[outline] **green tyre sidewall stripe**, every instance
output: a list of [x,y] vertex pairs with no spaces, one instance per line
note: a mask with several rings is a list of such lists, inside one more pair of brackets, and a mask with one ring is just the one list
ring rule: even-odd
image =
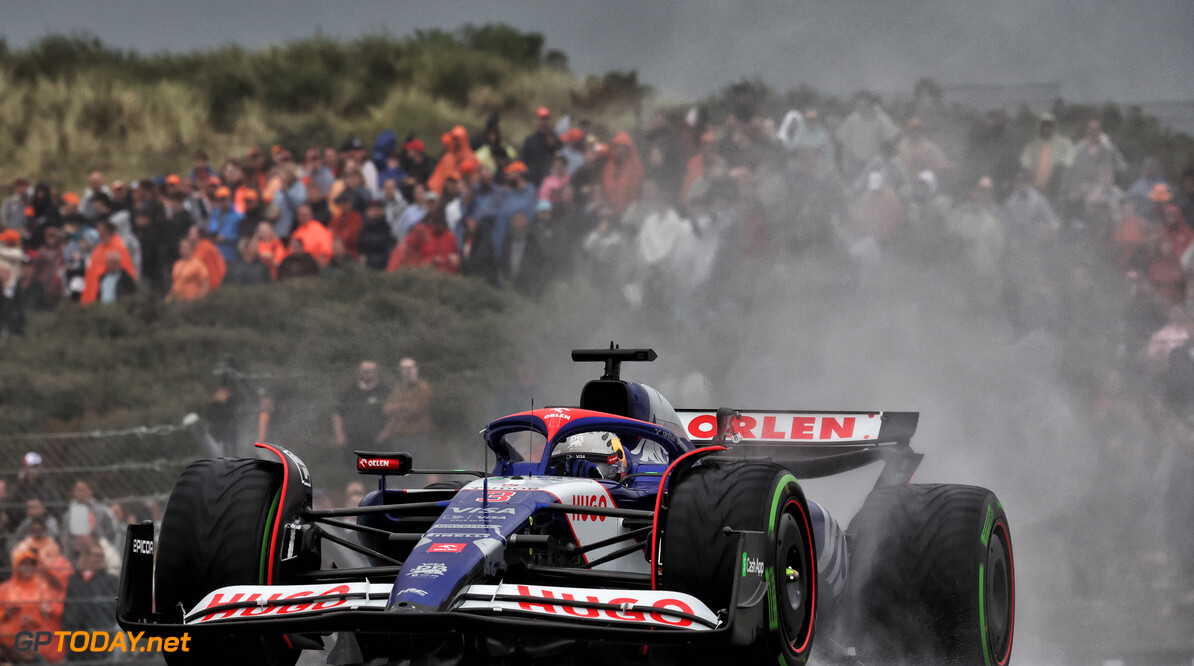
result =
[[985,601],[985,563],[979,563],[979,625],[983,656],[986,665],[990,666],[991,662],[987,633]]
[[[775,489],[772,500],[772,504],[769,516],[767,533],[769,540],[774,540],[775,534],[777,512],[781,498],[789,484],[798,484],[797,478],[790,474],[785,474],[780,479]],[[765,575],[768,589],[769,626],[772,631],[778,629],[778,612],[776,590],[774,583],[774,564],[768,564]]]
[[[263,533],[261,551],[259,559],[259,584],[266,584],[267,561],[269,552],[270,538],[276,518],[276,511],[281,498],[282,488],[279,487],[274,496],[267,513],[267,521]],[[259,639],[262,645],[272,657],[274,648],[264,637]]]
[[[776,485],[772,500],[772,504],[769,516],[767,533],[769,541],[773,542],[776,537],[776,521],[781,499],[788,486],[793,484],[799,487],[798,481],[793,474],[784,474]],[[767,565],[765,572],[765,579],[767,583],[769,627],[773,632],[779,629],[779,619],[776,582],[774,571],[774,563]],[[778,656],[780,664],[787,664],[782,649]]]
[[259,561],[259,584],[266,584],[267,561],[269,548],[269,542],[276,516],[276,512],[281,496],[281,486],[275,493],[267,514],[267,520],[262,538],[262,543]]
[[988,627],[986,622],[987,612],[986,604],[987,600],[985,592],[986,584],[986,561],[991,537],[996,523],[995,511],[996,505],[1002,513],[1002,506],[998,501],[986,504],[984,515],[984,520],[980,535],[980,541],[982,545],[981,557],[978,568],[979,600],[979,631],[984,662],[985,666],[991,666],[992,662],[988,633]]

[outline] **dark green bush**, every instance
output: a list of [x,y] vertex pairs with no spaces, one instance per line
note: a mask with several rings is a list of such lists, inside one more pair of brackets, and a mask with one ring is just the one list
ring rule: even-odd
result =
[[189,411],[202,411],[217,385],[216,364],[226,359],[252,378],[246,388],[263,388],[277,399],[276,434],[291,441],[326,443],[330,435],[330,415],[334,400],[364,358],[376,359],[390,379],[402,354],[423,360],[423,371],[443,400],[437,400],[436,415],[446,434],[472,432],[490,416],[485,410],[505,371],[506,357],[494,351],[507,349],[521,309],[520,298],[478,282],[426,272],[389,274],[363,273],[251,287],[225,287],[201,302],[159,306],[148,293],[111,306],[72,307],[32,319],[28,337],[8,340],[0,357],[0,385],[14,387],[0,404],[0,434],[39,432],[57,423],[80,429],[177,422]]

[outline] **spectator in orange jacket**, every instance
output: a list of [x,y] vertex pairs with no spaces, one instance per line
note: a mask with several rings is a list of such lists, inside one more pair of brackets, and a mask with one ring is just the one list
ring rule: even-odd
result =
[[208,239],[200,236],[197,226],[192,226],[188,238],[193,241],[195,257],[202,261],[207,268],[209,276],[209,291],[215,291],[222,283],[226,270],[226,262],[217,247]]
[[455,274],[459,272],[460,256],[457,237],[448,228],[443,209],[436,209],[414,227],[404,240],[395,250],[387,267],[388,272],[401,267],[428,267],[441,272]]
[[455,126],[441,137],[446,151],[437,164],[428,181],[427,185],[430,190],[442,195],[445,182],[451,178],[462,180],[460,168],[463,163],[470,162],[476,162],[476,157],[470,146],[467,130],[462,126]]
[[310,206],[302,203],[296,210],[295,229],[290,239],[300,238],[305,251],[313,256],[321,267],[326,266],[332,255],[333,251],[332,245],[333,233],[313,218]]
[[637,197],[643,177],[643,166],[632,138],[625,132],[621,132],[612,139],[612,155],[606,162],[602,174],[602,182],[608,203],[621,215]]
[[188,238],[182,240],[179,247],[180,259],[175,262],[172,271],[172,287],[168,300],[174,302],[184,302],[198,299],[206,295],[211,287],[209,270],[202,260],[198,259],[195,255],[195,241]]
[[351,204],[351,196],[346,192],[342,192],[338,198],[339,212],[331,219],[330,231],[335,238],[339,238],[350,255],[355,259],[359,259],[358,240],[362,223],[361,215]]
[[[26,548],[18,547],[13,553],[12,559],[14,571],[13,577],[0,586],[0,661],[29,661],[32,657],[31,653],[14,651],[17,632],[52,632],[60,630],[65,586],[39,564],[39,555]],[[53,640],[50,644],[37,647],[35,655],[48,662],[61,662],[65,656],[63,652],[57,650],[57,642]]]
[[92,251],[89,264],[84,277],[85,284],[80,303],[86,305],[93,303],[98,299],[100,288],[100,280],[107,269],[107,257],[110,252],[118,252],[120,267],[135,280],[137,273],[125,244],[117,234],[115,227],[107,218],[97,221],[97,229],[100,239]]
[[277,270],[288,253],[284,243],[277,237],[273,225],[263,220],[258,226],[253,238],[257,246],[257,252],[259,260],[270,268],[272,279],[277,280]]
[[[404,239],[395,246],[386,265],[386,272],[393,272],[402,268],[416,268],[421,266],[422,248],[427,241],[426,234],[421,232],[421,223],[411,229]],[[416,229],[420,230],[417,234]]]

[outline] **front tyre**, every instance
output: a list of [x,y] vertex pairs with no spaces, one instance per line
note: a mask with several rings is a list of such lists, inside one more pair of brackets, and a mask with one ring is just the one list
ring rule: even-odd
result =
[[853,606],[855,642],[864,661],[944,662],[1006,666],[1010,660],[1014,618],[1014,570],[1008,518],[994,493],[984,488],[945,484],[884,487],[872,492],[849,526],[851,602]]
[[672,480],[660,557],[664,588],[692,594],[716,612],[736,602],[731,597],[735,576],[745,576],[747,563],[737,561],[739,538],[733,531],[726,535],[723,529],[764,532],[774,557],[764,573],[768,582],[767,621],[756,629],[754,642],[744,647],[733,647],[715,655],[701,647],[700,660],[720,659],[723,663],[796,665],[808,662],[815,623],[816,563],[808,506],[796,478],[783,467],[766,461],[707,457],[680,478]]
[[[282,481],[282,468],[277,463],[254,459],[210,459],[195,462],[184,470],[171,494],[163,516],[155,568],[155,595],[158,612],[164,612],[180,607],[188,611],[211,591],[225,586],[264,584],[273,516],[277,509]],[[248,663],[282,665],[294,664],[300,652],[287,646],[283,637],[194,637],[190,642],[190,650],[164,653],[165,660],[172,666]]]

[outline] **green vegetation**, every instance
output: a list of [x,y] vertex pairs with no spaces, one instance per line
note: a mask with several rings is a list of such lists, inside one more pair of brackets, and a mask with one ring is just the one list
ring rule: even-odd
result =
[[[337,396],[353,379],[360,359],[376,358],[390,382],[401,355],[416,357],[436,393],[434,418],[445,436],[472,442],[478,427],[490,418],[496,395],[505,386],[513,361],[505,357],[518,314],[526,310],[518,297],[479,282],[425,272],[359,273],[252,287],[225,287],[201,302],[169,306],[145,293],[109,307],[67,308],[31,319],[28,337],[6,343],[0,365],[0,384],[8,388],[0,405],[0,435],[50,430],[72,431],[179,422],[185,413],[204,410],[218,384],[216,364],[228,361],[245,373],[261,373],[245,382],[248,388],[265,388],[278,402],[269,438],[303,451],[325,447],[331,440],[330,415]],[[253,421],[258,409],[250,390],[243,411]]]
[[203,148],[217,160],[228,154],[243,154],[248,147],[282,143],[295,152],[314,146],[337,145],[351,134],[369,142],[383,129],[420,135],[433,153],[439,151],[438,136],[457,123],[478,131],[492,112],[502,113],[504,131],[511,140],[530,131],[535,107],[572,108],[605,123],[623,124],[647,91],[632,73],[579,80],[568,72],[566,55],[545,49],[545,37],[500,25],[466,26],[452,32],[431,29],[403,38],[378,34],[343,43],[319,36],[254,51],[232,46],[205,52],[141,55],[112,48],[89,36],[49,36],[25,49],[13,50],[0,43],[0,183],[21,175],[47,180],[61,190],[81,187],[89,170],[101,169],[112,179],[183,170],[194,150]]

